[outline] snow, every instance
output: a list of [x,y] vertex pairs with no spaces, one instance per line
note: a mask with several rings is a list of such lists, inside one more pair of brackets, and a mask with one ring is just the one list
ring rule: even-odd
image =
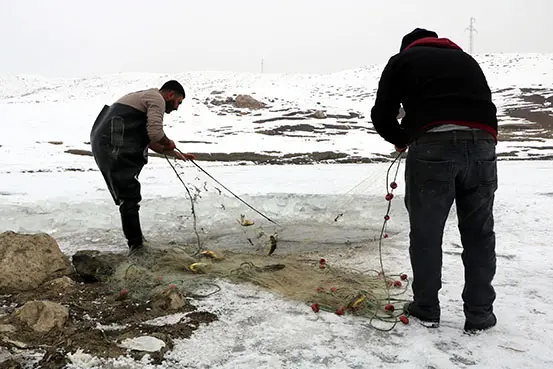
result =
[[150,320],[144,322],[143,324],[146,325],[151,325],[160,326],[167,325],[176,324],[180,322],[186,322],[188,319],[185,313],[175,313],[177,314],[173,314],[166,316],[160,317]]
[[[177,140],[206,141],[210,143],[189,143],[182,145],[183,150],[198,152],[236,152],[236,142],[240,141],[240,151],[261,152],[275,150],[282,153],[342,150],[351,154],[373,157],[377,154],[389,154],[391,147],[377,136],[359,129],[373,127],[368,123],[379,77],[384,65],[374,65],[332,74],[278,74],[203,72],[191,72],[172,75],[125,73],[103,76],[92,76],[76,78],[45,78],[38,76],[0,76],[0,121],[10,127],[11,139],[3,143],[0,152],[8,163],[21,162],[16,158],[24,152],[36,157],[29,169],[40,169],[54,160],[59,167],[70,160],[60,153],[67,149],[88,149],[90,127],[103,105],[130,91],[159,85],[169,78],[176,78],[184,84],[187,96],[178,112],[171,113],[166,119],[169,136]],[[519,97],[522,89],[548,89],[543,96],[553,95],[553,71],[553,54],[491,54],[477,56],[490,83],[502,123],[514,122],[513,118],[505,116],[505,110],[513,105],[524,106],[528,104]],[[297,110],[318,109],[334,114],[360,113],[363,118],[353,119],[358,128],[339,135],[331,135],[333,129],[324,129],[322,134],[297,132],[291,137],[270,136],[257,133],[258,129],[270,129],[283,124],[294,124],[299,121],[283,121],[256,124],[251,121],[281,116],[284,112]],[[212,91],[223,91],[222,97],[245,93],[270,104],[271,109],[262,111],[260,116],[218,115],[203,103],[217,97]],[[337,124],[337,119],[300,121],[320,128],[322,124]],[[509,152],[513,149],[508,141],[498,145],[498,152]],[[539,145],[553,147],[553,139],[531,142]],[[50,140],[60,141],[64,144],[44,148]],[[538,110],[551,111],[551,104],[541,106]],[[33,140],[28,140],[28,133],[33,131]],[[22,170],[16,166],[1,169]]]
[[[272,293],[246,286],[237,286],[219,280],[222,291],[209,298],[195,302],[199,308],[217,314],[220,320],[201,328],[190,338],[179,343],[168,355],[167,367],[202,368],[249,368],[258,366],[270,368],[352,368],[377,367],[410,368],[414,367],[459,368],[472,365],[484,368],[543,368],[552,365],[553,348],[549,336],[553,329],[553,319],[547,315],[553,300],[548,277],[553,271],[550,261],[553,255],[548,239],[549,229],[549,208],[553,206],[552,177],[553,162],[499,162],[499,186],[496,203],[496,220],[498,267],[494,283],[497,294],[495,309],[499,323],[494,329],[473,337],[464,336],[461,331],[464,320],[460,296],[463,284],[458,235],[454,208],[446,226],[444,237],[444,264],[441,297],[443,315],[441,328],[430,330],[418,325],[398,326],[389,334],[372,330],[365,319],[324,313],[313,314],[309,306],[282,298]],[[293,177],[301,171],[303,176],[281,188],[281,200],[299,203],[304,207],[325,203],[331,193],[344,186],[327,182],[332,173],[353,183],[370,170],[369,166],[304,166],[250,167],[261,171],[268,167],[276,178],[283,172]],[[400,190],[392,206],[392,228],[401,230],[385,241],[384,264],[391,270],[409,273],[407,221]],[[340,263],[361,269],[375,266],[375,251],[367,249],[358,250],[354,258],[342,259],[331,249],[319,251],[330,263]],[[245,167],[224,167],[228,172],[217,173],[220,180],[234,185],[239,193],[247,192],[247,178],[257,185],[258,178],[244,176]],[[320,194],[305,198],[306,189],[300,185],[309,178],[318,180],[316,185],[311,181],[312,192]],[[295,214],[289,213],[276,218],[288,226]],[[372,204],[378,202],[368,197],[366,211],[373,211]],[[128,363],[123,368],[147,367]],[[97,208],[98,213],[109,212],[107,208]],[[380,170],[385,171],[387,165],[379,163]],[[293,191],[294,183],[298,183],[298,191]],[[380,186],[371,191],[376,195]],[[322,214],[319,210],[308,215]],[[402,184],[400,169],[399,190]],[[151,187],[147,181],[143,187]],[[238,178],[244,178],[241,185]],[[352,228],[361,226],[354,223]]]
[[155,352],[160,350],[165,346],[165,342],[157,338],[150,336],[138,336],[140,337],[131,338],[123,340],[120,344],[120,346],[127,349],[148,352]]
[[[200,309],[218,314],[219,320],[199,328],[189,339],[177,340],[162,368],[369,368],[466,368],[544,368],[553,366],[553,318],[548,314],[553,302],[553,291],[549,279],[553,272],[549,214],[553,204],[553,161],[500,161],[495,213],[498,262],[495,280],[497,327],[475,336],[462,335],[462,302],[463,274],[454,207],[444,231],[443,287],[440,293],[443,315],[441,328],[430,330],[416,324],[400,325],[387,334],[372,329],[365,319],[324,313],[314,314],[307,305],[249,286],[218,281],[222,291],[195,303]],[[118,214],[91,157],[63,153],[68,148],[87,149],[89,127],[102,104],[130,90],[158,84],[167,75],[120,75],[72,79],[47,79],[33,76],[0,78],[0,127],[6,132],[0,140],[0,231],[49,232],[58,240],[63,251],[70,254],[82,248],[124,249]],[[280,223],[279,234],[291,242],[276,252],[288,252],[307,245],[331,262],[364,270],[378,265],[378,258],[373,247],[356,248],[352,256],[342,253],[346,240],[368,243],[378,235],[385,209],[385,176],[389,164],[295,165],[262,166],[199,162],[210,174],[255,207]],[[202,101],[214,90],[253,93],[258,98],[278,97],[301,109],[316,108],[316,101],[334,113],[361,112],[366,118],[371,106],[375,84],[381,65],[326,75],[264,75],[217,72],[182,74],[192,98],[196,96]],[[392,148],[375,134],[334,136],[327,142],[254,134],[250,117],[218,116],[190,98],[179,113],[168,116],[168,133],[177,140],[206,140],[214,144],[182,144],[184,151],[223,152],[277,150],[285,153],[332,150],[359,151],[366,155],[389,154]],[[152,158],[141,175],[143,198],[141,212],[147,239],[180,241],[193,239],[189,199],[165,159]],[[273,227],[227,193],[217,194],[217,185],[190,164],[182,164],[185,183],[207,187],[197,205],[199,225],[203,229],[202,238],[217,245],[229,242],[236,249],[248,247],[235,221],[242,213],[268,229]],[[494,90],[510,87],[552,86],[552,55],[480,55]],[[384,264],[389,271],[410,273],[407,217],[403,204],[403,162],[398,175],[399,188],[393,201],[389,234],[383,248]],[[138,363],[128,358],[104,361],[79,352],[70,354],[72,368],[155,368],[145,360]],[[224,127],[243,133],[221,137],[207,129]],[[521,142],[511,142],[498,145],[498,151],[509,151]],[[510,104],[509,95],[498,93],[499,106]],[[550,140],[523,144],[553,146]],[[345,212],[341,222],[333,222],[338,213]],[[355,101],[345,96],[368,95]],[[50,140],[63,141],[61,145],[47,144]],[[84,171],[66,171],[69,167]]]

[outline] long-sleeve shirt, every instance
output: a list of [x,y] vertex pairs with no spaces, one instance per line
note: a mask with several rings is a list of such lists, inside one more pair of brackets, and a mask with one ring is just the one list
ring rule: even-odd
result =
[[153,88],[129,93],[116,101],[117,103],[124,104],[143,112],[147,113],[147,132],[151,142],[157,142],[162,139],[165,135],[163,127],[163,121],[166,103],[158,88]]

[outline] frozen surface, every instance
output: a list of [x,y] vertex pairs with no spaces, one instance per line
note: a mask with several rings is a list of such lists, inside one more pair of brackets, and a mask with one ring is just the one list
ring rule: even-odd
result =
[[[323,313],[314,316],[309,307],[254,288],[230,285],[221,280],[222,292],[198,302],[200,308],[216,313],[220,320],[200,329],[189,339],[179,343],[169,355],[166,367],[205,368],[249,368],[258,366],[272,368],[353,368],[376,367],[410,368],[414,367],[459,368],[470,366],[486,368],[542,368],[552,366],[553,345],[549,339],[553,326],[553,320],[547,315],[553,299],[547,278],[553,271],[550,261],[553,256],[548,240],[549,228],[549,210],[553,204],[552,162],[501,162],[499,166],[500,186],[497,194],[496,217],[498,268],[496,277],[498,326],[489,332],[473,337],[462,336],[463,315],[460,300],[463,274],[454,208],[447,224],[444,239],[444,284],[441,293],[443,323],[440,329],[431,330],[415,325],[399,326],[389,333],[376,332],[362,319]],[[357,232],[360,242],[377,236],[384,207],[382,180],[387,166],[380,165],[349,165],[239,167],[211,166],[212,174],[240,195],[254,192],[246,198],[279,221],[290,235],[290,247],[312,243],[327,225],[326,232],[340,242]],[[104,250],[124,247],[120,234],[116,208],[107,200],[105,191],[89,191],[95,187],[102,187],[98,172],[59,173],[58,180],[66,189],[28,186],[26,182],[45,183],[39,174],[9,175],[11,185],[2,182],[3,193],[21,183],[20,192],[27,195],[2,196],[0,230],[48,231],[61,240],[62,248],[69,253],[80,247],[97,247]],[[168,170],[162,166],[146,170],[144,185],[147,199],[143,208],[145,227],[151,231],[160,226],[166,237],[179,240],[191,236],[190,221],[184,221],[181,229],[176,214],[187,215],[187,204],[176,181]],[[391,237],[385,241],[384,262],[387,270],[410,273],[407,248],[408,234],[402,194],[399,190],[392,206]],[[377,267],[377,256],[373,246],[357,250],[352,258],[340,256],[343,243],[338,247],[317,245],[319,254],[330,262],[361,268]],[[204,210],[199,217],[209,233],[234,221],[240,209],[237,200],[225,198],[227,209],[217,218],[209,220],[208,212],[219,204],[218,194],[198,201]],[[340,196],[366,177],[375,181],[359,186],[363,193],[351,198]],[[104,367],[105,362],[87,366],[85,356],[75,355],[74,367]],[[248,247],[238,230],[230,231],[236,247]],[[114,367],[128,368],[149,366],[122,359]],[[332,225],[337,209],[345,209],[340,225]],[[403,170],[398,181],[401,189]],[[279,252],[289,252],[284,246]]]

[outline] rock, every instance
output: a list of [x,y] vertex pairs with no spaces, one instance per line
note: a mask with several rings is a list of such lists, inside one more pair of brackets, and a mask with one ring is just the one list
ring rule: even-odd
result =
[[114,273],[118,265],[119,265],[127,259],[124,254],[108,253],[101,253],[96,250],[80,250],[72,256],[72,262],[76,272],[85,282],[97,282],[104,281]]
[[92,152],[87,150],[75,149],[67,149],[69,150],[65,150],[64,153],[68,153],[76,155],[87,156],[93,156]]
[[8,324],[0,324],[0,333],[11,333],[16,332],[16,328],[14,325]]
[[169,288],[162,291],[154,296],[150,304],[153,309],[172,310],[178,310],[185,306],[185,302],[184,297],[176,288]]
[[61,251],[55,239],[45,233],[33,234],[20,234],[10,231],[0,234],[0,292],[5,293],[19,292],[34,289],[48,280],[71,274],[73,271],[70,263],[68,259]]
[[320,110],[317,110],[312,116],[317,119],[323,119],[327,118],[327,116],[325,112]]
[[249,95],[239,95],[235,97],[234,105],[238,108],[259,109],[264,108],[267,106],[263,103],[255,99]]
[[61,329],[67,320],[69,315],[69,310],[60,304],[48,301],[29,301],[21,307],[16,309],[12,315],[13,317],[26,324],[35,331],[41,333],[45,333],[50,331],[55,328]]
[[234,104],[235,100],[231,97],[227,97],[225,100],[219,99],[213,99],[209,102],[213,105],[218,106],[225,105],[229,105]]
[[50,281],[46,283],[46,287],[50,288],[53,290],[61,293],[75,286],[75,281],[74,281],[70,278],[66,276],[65,276]]

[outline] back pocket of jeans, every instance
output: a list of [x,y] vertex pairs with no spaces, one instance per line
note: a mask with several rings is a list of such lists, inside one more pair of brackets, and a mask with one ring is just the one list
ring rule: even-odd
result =
[[498,186],[497,175],[497,160],[496,159],[492,160],[481,160],[476,162],[477,167],[478,183],[478,192],[484,196],[489,196],[494,193]]
[[110,122],[111,126],[111,143],[113,146],[118,148],[123,146],[124,140],[124,119],[118,116],[114,116],[116,117],[111,118]]
[[454,161],[429,161],[416,158],[415,161],[415,167],[409,168],[414,172],[415,185],[421,193],[433,196],[440,196],[449,193],[453,188],[453,177]]

